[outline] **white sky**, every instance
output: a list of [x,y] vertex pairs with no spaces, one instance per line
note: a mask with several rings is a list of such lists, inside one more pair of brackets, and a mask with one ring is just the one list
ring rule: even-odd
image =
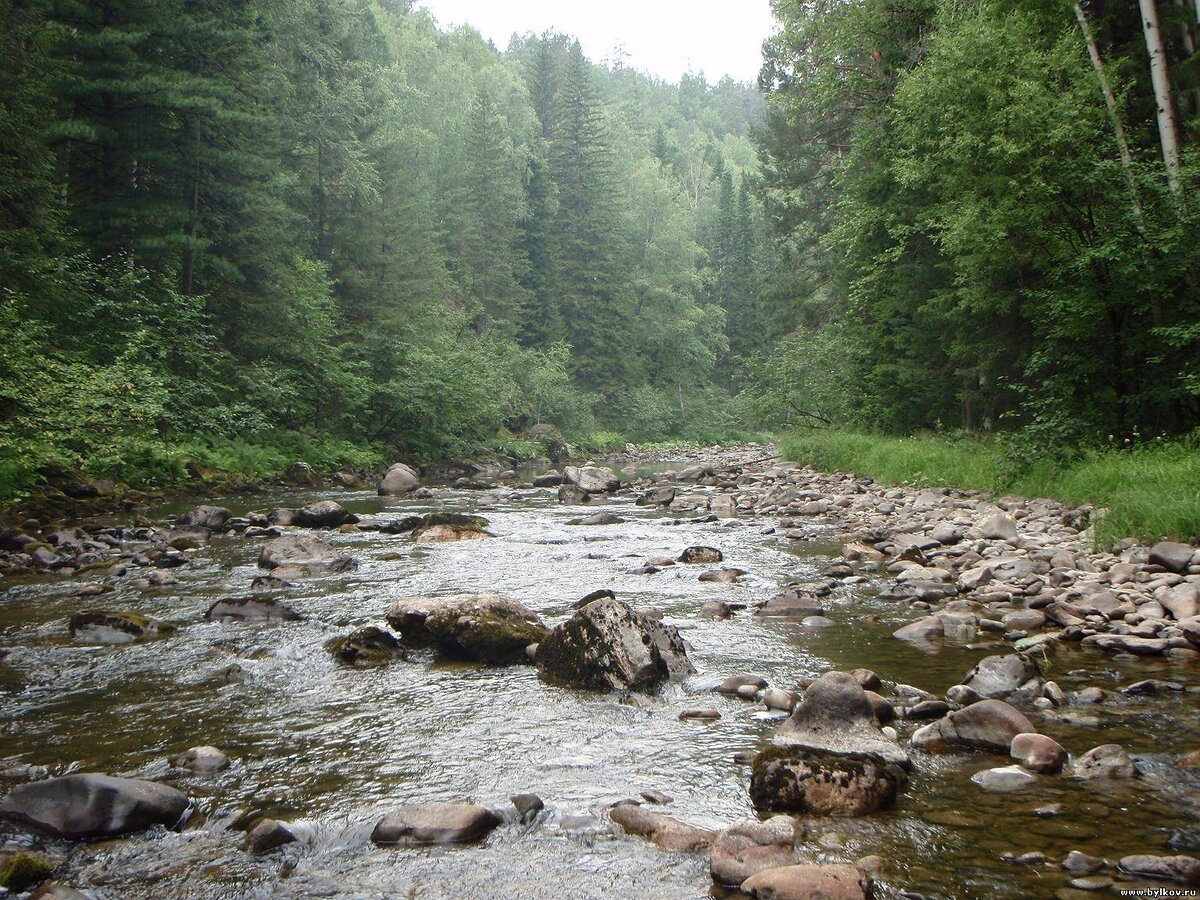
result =
[[556,30],[578,38],[589,58],[597,62],[614,59],[614,49],[621,46],[627,55],[624,64],[674,82],[687,71],[703,72],[712,84],[727,74],[740,81],[755,81],[761,64],[761,44],[772,32],[773,21],[768,0],[418,0],[443,26],[469,24],[504,51],[512,34]]

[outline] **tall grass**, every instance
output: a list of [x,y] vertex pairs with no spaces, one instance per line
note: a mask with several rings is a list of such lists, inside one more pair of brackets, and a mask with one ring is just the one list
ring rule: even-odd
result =
[[1200,540],[1200,449],[1188,442],[1147,445],[1128,450],[1099,450],[1083,452],[1071,463],[1060,465],[1043,463],[1015,474],[1000,447],[981,440],[952,440],[936,437],[892,437],[836,431],[807,431],[788,434],[780,441],[783,457],[823,470],[855,472],[885,483],[922,487],[943,486],[1025,496],[1054,498],[1070,504],[1088,504],[1108,510],[1095,529],[1098,545],[1104,546],[1129,536],[1148,541],[1166,538],[1195,542]]

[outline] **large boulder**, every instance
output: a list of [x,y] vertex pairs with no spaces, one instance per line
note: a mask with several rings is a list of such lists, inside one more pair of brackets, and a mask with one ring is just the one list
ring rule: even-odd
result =
[[445,653],[490,664],[502,664],[528,662],[527,647],[544,639],[549,631],[538,615],[515,599],[500,594],[479,594],[436,597],[408,597],[395,601],[388,612],[387,620],[408,642],[434,645]]
[[58,837],[77,838],[109,837],[143,830],[154,825],[176,827],[189,807],[188,797],[173,788],[155,782],[84,773],[37,781],[14,788],[0,804],[0,817]]
[[309,528],[337,528],[346,524],[354,524],[359,521],[358,517],[350,513],[336,501],[326,500],[310,504],[300,509],[295,516],[296,525]]
[[770,869],[755,874],[741,885],[741,890],[757,900],[866,900],[871,896],[872,882],[871,877],[854,866],[846,865],[803,864]]
[[179,517],[177,525],[182,528],[204,528],[214,531],[219,531],[225,528],[231,517],[231,513],[227,508],[202,505],[190,510]]
[[357,568],[357,562],[348,554],[335,548],[317,535],[288,535],[276,539],[264,546],[259,556],[259,566],[268,569],[285,569],[289,575],[296,576],[348,572]]
[[855,678],[847,673],[833,672],[822,676],[807,689],[803,698],[774,737],[773,746],[761,752],[754,758],[750,794],[757,809],[784,812],[806,812],[824,815],[862,815],[890,805],[907,782],[907,771],[912,765],[902,748],[882,732],[867,694]]
[[1031,681],[1030,690],[1036,683],[1040,689],[1038,668],[1032,657],[1022,653],[986,657],[968,672],[962,683],[984,698],[995,699],[1006,697],[1016,692]]
[[418,474],[410,467],[402,463],[396,463],[388,471],[378,486],[378,494],[382,496],[400,496],[408,494],[420,488],[420,480]]
[[737,822],[718,835],[710,850],[710,873],[715,883],[726,886],[739,886],[748,878],[767,869],[793,865],[798,862],[795,852],[796,834],[796,821],[789,816],[777,815],[765,821],[750,819]]
[[1012,706],[1000,700],[989,699],[974,703],[918,730],[910,739],[914,748],[932,752],[960,750],[966,748],[988,750],[1009,753],[1016,736],[1037,731],[1027,718]]
[[695,670],[687,656],[685,645],[677,630],[631,609],[628,605],[611,598],[602,598],[587,605],[554,629],[537,645],[536,662],[545,674],[564,682],[585,688],[649,691],[661,682],[694,674]]
[[681,822],[666,814],[648,809],[635,801],[623,801],[610,808],[610,818],[628,834],[645,837],[663,849],[675,851],[693,851],[708,847],[713,841],[715,836],[713,832]]
[[611,468],[606,467],[586,466],[581,467],[567,466],[564,470],[564,475],[566,482],[573,484],[589,494],[596,493],[612,493],[620,489],[620,479]]
[[502,822],[501,818],[483,806],[465,803],[433,803],[405,806],[388,814],[375,826],[370,839],[380,845],[410,845],[467,843],[482,839]]

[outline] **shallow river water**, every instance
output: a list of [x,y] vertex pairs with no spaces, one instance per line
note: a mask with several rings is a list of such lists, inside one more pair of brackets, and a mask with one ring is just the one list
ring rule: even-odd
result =
[[[749,670],[784,688],[829,670],[868,666],[885,679],[940,692],[959,681],[975,660],[1006,645],[992,637],[926,652],[889,636],[914,615],[874,597],[873,583],[840,588],[830,600],[832,627],[814,629],[740,612],[727,622],[696,619],[700,604],[715,599],[752,604],[770,598],[786,580],[811,578],[839,552],[831,534],[815,531],[807,543],[763,533],[775,520],[680,524],[622,498],[603,506],[562,507],[550,491],[527,490],[478,511],[489,519],[493,540],[418,546],[408,537],[366,533],[329,535],[361,562],[355,573],[302,582],[276,594],[304,615],[304,621],[252,625],[204,621],[215,599],[247,594],[262,541],[220,535],[194,555],[174,586],[142,589],[127,584],[98,600],[72,597],[79,583],[52,579],[0,583],[0,632],[9,654],[0,660],[0,758],[48,767],[52,773],[98,771],[170,782],[193,797],[198,811],[187,828],[90,843],[36,841],[60,865],[60,876],[100,898],[347,897],[486,898],[694,898],[721,896],[707,877],[707,855],[668,853],[607,823],[606,805],[653,788],[675,798],[664,812],[712,829],[754,814],[747,793],[750,771],[732,756],[766,745],[779,718],[757,704],[709,692],[724,676]],[[1101,743],[1119,742],[1134,753],[1146,777],[1101,789],[1046,776],[1037,791],[989,796],[968,780],[975,771],[1007,762],[986,754],[915,756],[916,772],[894,809],[861,819],[809,819],[801,853],[807,861],[842,862],[877,854],[888,862],[881,895],[949,898],[1054,897],[1071,878],[1057,864],[1072,848],[1112,859],[1130,853],[1190,852],[1200,847],[1199,780],[1169,762],[1200,744],[1196,696],[1183,694],[1028,714],[1076,756]],[[532,667],[493,668],[437,661],[425,650],[383,668],[355,669],[336,663],[323,644],[361,624],[380,623],[394,598],[420,594],[499,592],[516,596],[553,625],[570,615],[573,601],[601,587],[636,607],[655,606],[687,637],[699,675],[652,695],[606,695],[547,684]],[[404,802],[475,800],[498,807],[524,791],[540,794],[551,812],[533,826],[504,825],[478,846],[420,850],[375,848],[367,836],[389,807]],[[1095,684],[1110,690],[1149,676],[1200,685],[1195,669],[1164,661],[1125,664],[1073,648],[1049,659],[1049,674],[1066,690]],[[101,647],[72,644],[65,624],[73,611],[94,606],[130,609],[179,623],[176,635],[146,643]],[[439,488],[434,502],[388,500],[366,493],[295,491],[251,498],[255,510],[331,497],[361,516],[390,518],[436,508],[475,510],[481,495]],[[257,813],[312,822],[317,840],[256,858],[241,852],[239,823]],[[713,545],[748,576],[736,586],[697,582],[702,566],[677,566],[653,575],[629,574],[646,557],[671,555],[694,543]],[[203,776],[169,768],[167,757],[199,744],[217,745],[234,760],[224,772]],[[623,525],[571,526],[568,520],[603,508],[628,517]],[[678,720],[680,710],[714,705],[723,717],[710,725]],[[1043,852],[1053,865],[1016,865],[1000,857]],[[8,828],[0,831],[0,846],[35,840]],[[1040,819],[1033,810],[1057,802],[1061,814]],[[212,501],[244,512],[244,497]],[[236,664],[242,679],[230,684],[226,672]]]

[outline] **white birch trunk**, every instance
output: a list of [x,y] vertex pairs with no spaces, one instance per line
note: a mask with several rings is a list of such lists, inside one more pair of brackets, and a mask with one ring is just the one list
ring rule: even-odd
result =
[[1166,167],[1169,186],[1173,192],[1180,193],[1180,168],[1179,132],[1174,109],[1167,59],[1162,39],[1156,0],[1139,0],[1144,34],[1150,61],[1151,74],[1157,109],[1157,119],[1163,158]]

